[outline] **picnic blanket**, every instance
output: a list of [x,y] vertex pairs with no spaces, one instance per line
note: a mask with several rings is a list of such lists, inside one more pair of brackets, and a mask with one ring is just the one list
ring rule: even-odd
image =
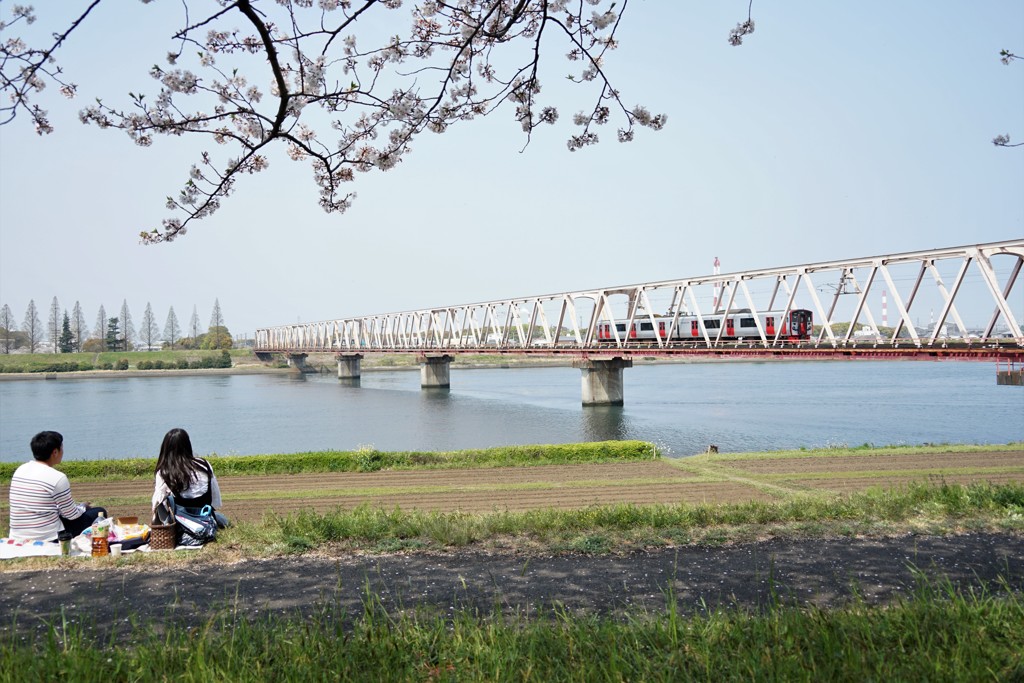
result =
[[[4,537],[0,539],[0,560],[39,556],[60,556],[60,544],[53,542],[27,540]],[[88,547],[89,539],[85,536],[79,536],[72,541],[70,557],[91,557],[91,547]],[[135,552],[155,552],[146,544],[134,550],[123,551],[125,555]],[[190,550],[202,548],[201,546],[177,546],[174,550]]]
[[[60,544],[46,541],[37,541],[9,538],[0,538],[0,559],[9,559],[34,556],[60,556]],[[76,554],[76,549],[72,546],[72,555]]]

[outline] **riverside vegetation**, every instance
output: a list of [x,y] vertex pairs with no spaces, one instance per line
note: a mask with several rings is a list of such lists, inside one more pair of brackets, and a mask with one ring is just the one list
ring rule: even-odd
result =
[[0,356],[0,373],[54,373],[102,370],[152,370],[156,369],[173,370],[232,368],[233,359],[255,358],[251,350],[237,350],[203,351],[199,350],[179,351],[139,351],[119,352],[109,351],[94,353],[79,352],[56,354],[11,354]]
[[[213,350],[164,350],[158,351],[131,351],[77,352],[56,354],[48,353],[0,354],[0,374],[77,372],[99,370],[188,370],[231,367],[241,365],[261,365],[279,368],[288,367],[282,359],[267,364],[259,360],[251,349]],[[458,356],[453,363],[457,366],[509,367],[527,365],[551,365],[566,364],[563,359],[541,359],[520,354],[470,354]],[[418,367],[419,360],[415,354],[375,354],[364,359],[363,369],[410,369]],[[332,354],[310,354],[306,364],[312,371],[333,372],[336,368],[336,362]]]
[[[923,583],[917,594],[883,607],[856,602],[834,610],[777,603],[755,613],[733,608],[695,616],[680,615],[667,595],[665,613],[635,613],[622,618],[581,615],[553,609],[546,614],[438,614],[416,609],[390,614],[371,593],[365,596],[363,615],[343,615],[327,604],[313,617],[242,619],[228,607],[213,609],[202,628],[139,623],[131,640],[96,648],[88,624],[52,623],[48,637],[25,643],[11,631],[0,638],[0,680],[69,678],[76,680],[380,680],[382,670],[389,680],[774,680],[1022,680],[1024,674],[1024,600],[1018,591],[962,593],[951,586]],[[972,529],[1024,534],[1024,485],[1017,482],[958,484],[936,479],[842,495],[808,492],[763,502],[723,505],[608,505],[580,509],[474,514],[360,507],[323,513],[267,514],[261,522],[236,524],[200,555],[129,556],[118,562],[140,570],[172,563],[203,564],[313,552],[450,552],[469,547],[487,547],[495,538],[527,552],[614,553],[623,549],[696,543],[717,544],[767,537],[826,537],[902,533],[914,529],[943,535]],[[286,455],[214,457],[218,475],[483,467],[647,460],[658,457],[651,444],[639,442],[501,448],[459,453],[379,453],[373,450]],[[69,462],[61,466],[73,480],[151,477],[152,460]],[[783,454],[790,457],[1021,450],[1021,443],[1004,446],[829,449]],[[75,559],[37,558],[12,562],[13,567],[75,567]],[[713,469],[717,462],[741,455],[690,458]],[[1,464],[0,481],[9,478],[13,463]]]

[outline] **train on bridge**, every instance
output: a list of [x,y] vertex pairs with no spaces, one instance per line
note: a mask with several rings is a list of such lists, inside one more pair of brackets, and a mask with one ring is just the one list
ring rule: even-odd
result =
[[810,340],[813,326],[812,312],[805,309],[754,312],[747,308],[714,314],[704,315],[681,314],[677,316],[664,316],[658,315],[638,317],[631,322],[601,322],[597,323],[596,336],[599,344],[615,344],[628,341],[644,341],[661,339],[666,342],[691,341],[734,341],[753,338],[792,342]]

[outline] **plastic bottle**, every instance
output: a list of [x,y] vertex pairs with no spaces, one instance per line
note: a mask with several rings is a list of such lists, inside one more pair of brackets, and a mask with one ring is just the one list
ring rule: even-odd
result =
[[91,552],[92,557],[105,556],[109,554],[109,544],[108,537],[110,526],[109,520],[106,519],[104,513],[100,512],[91,529],[91,537],[92,541]]

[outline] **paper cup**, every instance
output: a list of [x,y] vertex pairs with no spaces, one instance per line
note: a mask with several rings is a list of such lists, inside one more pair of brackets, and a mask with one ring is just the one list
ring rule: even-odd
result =
[[120,543],[110,545],[110,555],[115,558],[121,557],[122,553],[122,547]]

